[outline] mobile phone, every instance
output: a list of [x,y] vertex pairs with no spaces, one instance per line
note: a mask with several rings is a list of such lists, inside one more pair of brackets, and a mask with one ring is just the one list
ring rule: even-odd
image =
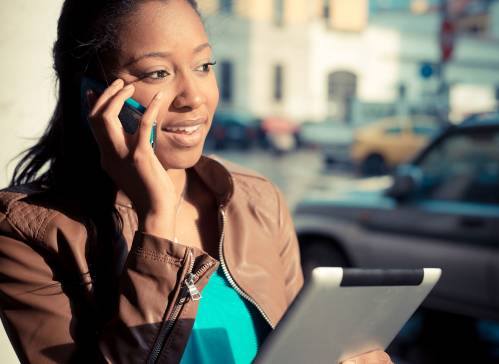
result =
[[[128,98],[125,102],[123,107],[120,111],[118,117],[125,131],[130,134],[134,134],[137,130],[146,108],[138,102],[132,98]],[[86,95],[87,90],[91,89],[98,95],[102,94],[106,88],[102,83],[88,77],[83,76],[81,80],[81,93],[82,115],[83,119],[87,120],[89,112],[90,112]],[[156,129],[156,125],[154,122],[150,137],[150,144],[154,147]]]

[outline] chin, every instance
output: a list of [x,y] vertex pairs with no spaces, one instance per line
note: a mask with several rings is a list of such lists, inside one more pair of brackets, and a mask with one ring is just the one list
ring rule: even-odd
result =
[[154,152],[165,169],[185,169],[193,167],[199,160],[202,154],[203,150],[204,143],[199,144],[201,145],[195,147],[182,149],[176,148],[162,148],[159,144]]

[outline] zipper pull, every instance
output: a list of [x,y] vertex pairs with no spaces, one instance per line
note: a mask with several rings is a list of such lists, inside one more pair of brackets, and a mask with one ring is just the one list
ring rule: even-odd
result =
[[190,272],[185,280],[185,283],[187,287],[192,300],[194,301],[198,301],[202,298],[201,294],[195,285],[194,282],[195,275],[191,273]]

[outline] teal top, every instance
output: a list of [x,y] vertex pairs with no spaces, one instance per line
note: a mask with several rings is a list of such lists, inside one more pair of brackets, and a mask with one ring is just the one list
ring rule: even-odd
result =
[[220,267],[212,276],[203,290],[193,328],[180,364],[213,364],[217,363],[232,364],[250,363],[255,357],[259,346],[270,331],[270,327],[255,306],[239,295],[227,280]]

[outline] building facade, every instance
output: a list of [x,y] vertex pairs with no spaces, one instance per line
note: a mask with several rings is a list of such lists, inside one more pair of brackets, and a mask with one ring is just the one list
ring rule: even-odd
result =
[[[471,112],[488,110],[496,107],[499,82],[499,38],[497,32],[498,2],[493,3],[486,13],[478,13],[477,24],[487,23],[479,34],[458,34],[452,60],[443,67],[439,67],[441,14],[429,3],[420,0],[405,8],[373,8],[373,2],[366,0],[205,0],[200,3],[209,35],[214,46],[221,97],[220,111],[247,113],[260,117],[277,116],[299,121],[318,121],[328,119],[346,122],[359,123],[384,115],[414,111],[431,112],[437,108],[448,107],[451,118],[458,119]],[[440,99],[442,84],[448,88],[444,98]]]

